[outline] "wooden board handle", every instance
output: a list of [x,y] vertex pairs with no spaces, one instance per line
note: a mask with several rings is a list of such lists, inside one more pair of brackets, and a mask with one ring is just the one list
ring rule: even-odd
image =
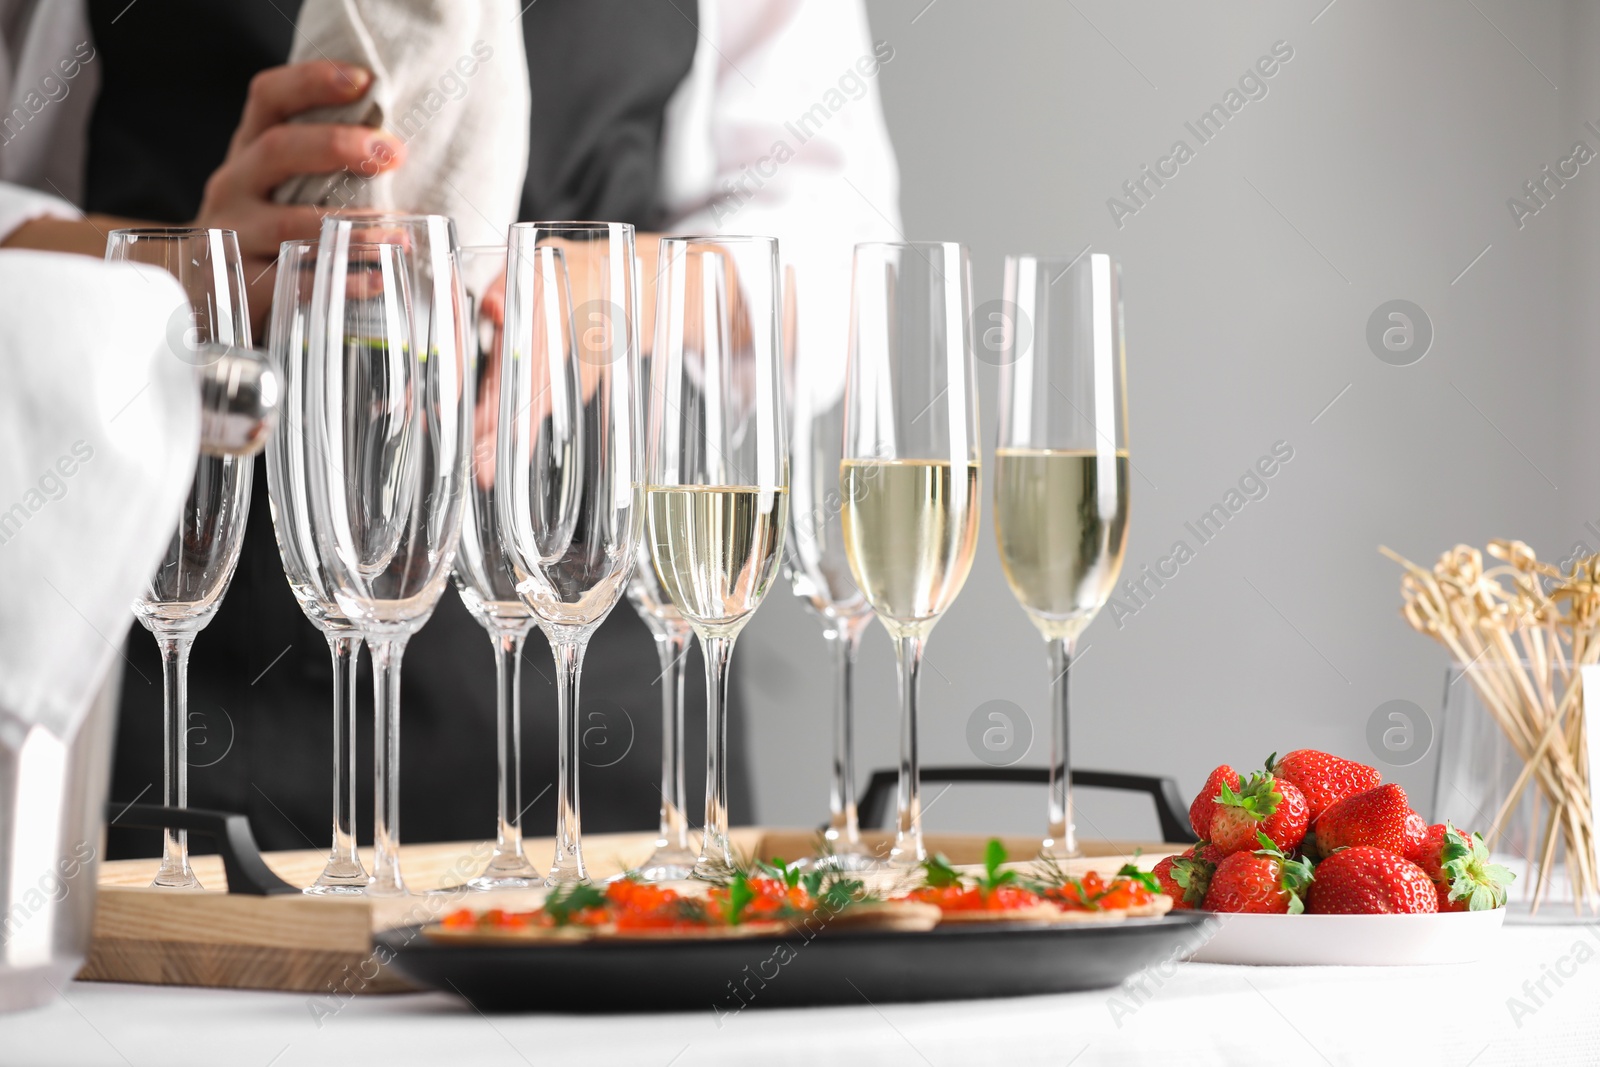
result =
[[145,829],[168,829],[183,830],[208,836],[216,842],[223,864],[229,893],[258,896],[302,893],[301,889],[283,880],[266,864],[254,839],[247,817],[241,814],[193,808],[175,808],[152,804],[122,805],[112,801],[105,806],[108,825]]

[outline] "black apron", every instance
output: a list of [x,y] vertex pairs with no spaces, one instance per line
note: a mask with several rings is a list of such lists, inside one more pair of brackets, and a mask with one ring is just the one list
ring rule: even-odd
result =
[[[331,676],[325,640],[298,609],[286,582],[271,525],[264,465],[258,462],[241,561],[221,608],[193,645],[189,686],[190,805],[249,813],[257,837],[267,849],[326,848],[330,840]],[[287,59],[300,0],[87,0],[102,82],[90,127],[85,209],[176,224],[194,218],[206,178],[224,158],[253,74]],[[586,219],[631,222],[643,231],[659,227],[660,142],[665,104],[689,71],[697,42],[695,0],[537,0],[523,14],[533,106],[528,170],[519,211],[521,219]],[[402,839],[417,842],[494,836],[494,687],[490,638],[465,610],[452,586],[405,653],[402,700]],[[628,603],[620,603],[590,641],[580,699],[586,754],[581,773],[584,827],[592,831],[653,829],[659,808],[660,691],[654,643]],[[111,796],[158,802],[161,788],[161,688],[159,659],[152,636],[135,624],[129,636]],[[547,645],[536,630],[524,655],[524,827],[532,837],[553,833],[556,730],[554,671]],[[371,840],[371,663],[363,656],[357,812],[364,842]],[[698,653],[687,660],[691,794],[697,795],[703,758],[703,684]],[[155,833],[121,830],[112,835],[112,857],[158,853]],[[747,761],[734,758],[730,785],[734,821],[749,819]],[[733,707],[730,747],[743,752],[742,715]]]

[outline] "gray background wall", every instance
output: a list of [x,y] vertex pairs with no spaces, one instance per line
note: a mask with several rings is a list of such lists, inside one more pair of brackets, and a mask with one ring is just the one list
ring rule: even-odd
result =
[[[1398,618],[1398,568],[1375,551],[1379,542],[1425,564],[1454,543],[1517,536],[1557,561],[1579,540],[1600,551],[1600,505],[1592,460],[1600,443],[1588,411],[1597,389],[1594,238],[1600,223],[1600,160],[1589,165],[1519,230],[1505,202],[1580,139],[1600,152],[1600,90],[1594,70],[1598,18],[1589,4],[1469,2],[1116,3],[1109,0],[868,0],[873,33],[896,49],[877,79],[900,163],[906,236],[963,241],[972,249],[977,301],[997,297],[1007,251],[1111,252],[1124,266],[1134,486],[1126,575],[1166,555],[1185,529],[1279,440],[1295,449],[1264,499],[1250,503],[1121,628],[1106,611],[1086,633],[1074,682],[1076,765],[1172,773],[1191,792],[1217,762],[1253,767],[1272,750],[1311,746],[1368,758],[1368,718],[1386,700],[1411,700],[1439,724],[1445,656]],[[986,700],[1014,701],[1037,727],[1025,764],[1045,764],[1045,649],[1003,584],[987,501],[978,559],[964,593],[931,638],[924,696],[924,761],[972,763],[967,720]],[[814,823],[826,814],[828,663],[818,626],[783,589],[771,596],[739,643],[754,713],[749,728],[759,820],[781,824]],[[1116,227],[1105,202],[1181,137],[1278,40],[1293,46],[1293,59],[1142,210]],[[861,767],[893,765],[896,705],[892,648],[874,626],[859,669]],[[1041,829],[1043,790],[959,788],[929,809],[930,827],[1021,831]],[[1396,297],[1420,304],[1436,332],[1427,357],[1405,368],[1379,362],[1364,338],[1373,309]],[[1084,795],[1079,831],[1092,836],[1149,835],[1154,827],[1140,804]],[[1384,770],[1425,806],[1437,762],[1433,756]],[[992,451],[997,373],[980,367],[983,430]]]

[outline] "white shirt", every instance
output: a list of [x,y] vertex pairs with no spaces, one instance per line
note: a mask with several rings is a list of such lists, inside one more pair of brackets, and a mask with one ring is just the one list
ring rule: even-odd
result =
[[[894,58],[891,46],[871,42],[862,0],[699,0],[699,40],[691,70],[668,104],[662,144],[662,198],[675,232],[776,235],[785,265],[795,268],[807,348],[817,338],[820,386],[831,394],[842,385],[850,250],[856,242],[899,237],[898,175],[875,84],[879,68]],[[6,114],[0,117],[0,239],[31,218],[79,218],[88,123],[98,85],[97,59],[83,0],[0,0],[0,91],[6,97]]]

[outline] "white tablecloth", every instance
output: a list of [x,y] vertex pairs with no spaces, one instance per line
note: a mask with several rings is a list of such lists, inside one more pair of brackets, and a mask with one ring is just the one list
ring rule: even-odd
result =
[[719,1022],[711,1012],[601,1017],[481,1015],[461,1000],[442,994],[357,997],[320,1019],[307,995],[89,983],[69,984],[64,1000],[34,1012],[0,1017],[0,1064],[144,1065],[223,1064],[235,1067],[454,1065],[635,1064],[647,1067],[712,1063],[765,1064],[1092,1065],[1235,1063],[1463,1065],[1600,1063],[1600,927],[1507,927],[1493,956],[1473,965],[1427,968],[1254,968],[1183,964],[1166,979],[1145,975],[1142,989],[988,1001],[784,1010],[749,1009]]

